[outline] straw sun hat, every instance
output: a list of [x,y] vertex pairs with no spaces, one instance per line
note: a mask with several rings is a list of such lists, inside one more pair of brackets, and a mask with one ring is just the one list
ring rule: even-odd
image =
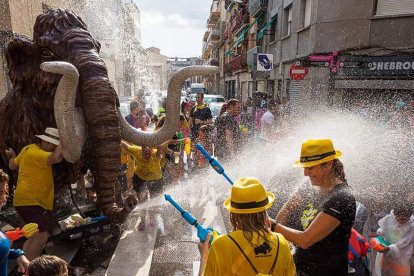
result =
[[304,167],[302,168],[310,167],[330,161],[336,159],[342,155],[341,151],[335,150],[331,139],[313,139],[305,141],[302,145],[300,159],[295,162],[294,167]]
[[232,185],[231,195],[223,204],[226,209],[231,212],[240,214],[244,214],[257,213],[269,209],[273,204],[275,197],[273,193],[266,191],[264,187],[257,178],[249,177],[244,177],[239,179]]
[[60,143],[59,138],[59,134],[58,130],[59,129],[47,127],[49,128],[46,128],[45,133],[41,135],[34,135],[37,137],[43,140],[53,144],[55,145],[59,145]]

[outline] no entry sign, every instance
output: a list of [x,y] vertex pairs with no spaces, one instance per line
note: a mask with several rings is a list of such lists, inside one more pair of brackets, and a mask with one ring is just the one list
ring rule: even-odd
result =
[[290,75],[292,80],[303,80],[306,76],[308,73],[308,68],[302,66],[298,66],[294,64],[292,64],[290,68]]

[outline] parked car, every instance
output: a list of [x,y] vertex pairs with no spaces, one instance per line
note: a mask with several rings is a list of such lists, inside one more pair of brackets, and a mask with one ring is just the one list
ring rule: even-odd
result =
[[226,102],[225,98],[221,95],[217,95],[205,94],[204,97],[204,101],[207,105],[208,104],[215,102],[224,103]]
[[213,123],[219,115],[223,105],[226,103],[224,102],[211,102],[209,105],[213,119]]

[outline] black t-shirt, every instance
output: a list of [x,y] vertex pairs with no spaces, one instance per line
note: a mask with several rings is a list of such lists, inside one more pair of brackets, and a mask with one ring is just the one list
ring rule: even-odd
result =
[[216,153],[219,158],[229,157],[231,154],[228,147],[228,141],[226,141],[226,130],[230,130],[232,134],[234,141],[235,147],[238,148],[240,144],[241,138],[241,134],[239,126],[234,116],[226,112],[220,116],[216,119],[217,137]]
[[322,196],[314,190],[308,189],[301,190],[300,194],[304,200],[304,203],[300,217],[301,230],[305,230],[319,213],[323,212],[337,219],[341,222],[339,226],[325,238],[306,249],[298,248],[295,254],[295,263],[298,269],[313,275],[321,274],[325,267],[328,271],[337,270],[339,274],[336,275],[342,275],[339,271],[347,271],[347,256],[350,233],[355,218],[356,206],[356,202],[354,197],[349,188],[346,184],[341,184],[336,186],[333,190],[326,195]]
[[192,126],[191,130],[192,132],[192,136],[194,139],[197,138],[198,133],[198,129],[199,129],[201,125],[199,124],[195,124],[195,119],[200,119],[198,120],[206,121],[213,118],[212,117],[211,111],[209,107],[205,105],[204,105],[201,107],[194,106],[191,110],[190,115],[192,122]]

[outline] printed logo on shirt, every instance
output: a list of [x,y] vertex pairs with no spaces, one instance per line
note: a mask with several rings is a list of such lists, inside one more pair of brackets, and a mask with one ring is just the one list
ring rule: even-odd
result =
[[255,255],[263,254],[264,255],[268,254],[271,250],[271,248],[268,242],[265,241],[264,243],[259,246],[254,248]]
[[316,216],[318,212],[318,211],[311,202],[310,204],[309,202],[305,208],[302,213],[301,219],[301,223],[304,230],[308,229],[307,228]]

